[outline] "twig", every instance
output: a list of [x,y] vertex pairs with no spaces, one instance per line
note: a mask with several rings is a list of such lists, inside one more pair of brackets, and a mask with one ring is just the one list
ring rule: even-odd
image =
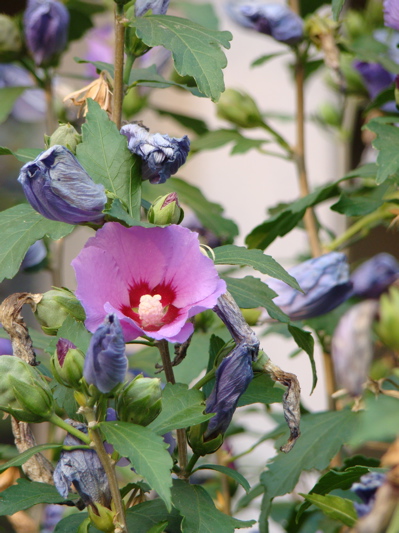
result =
[[123,84],[124,52],[124,45],[125,27],[123,22],[124,14],[123,5],[119,4],[116,4],[115,9],[115,51],[114,74],[112,119],[119,130],[121,126],[122,108],[124,87]]

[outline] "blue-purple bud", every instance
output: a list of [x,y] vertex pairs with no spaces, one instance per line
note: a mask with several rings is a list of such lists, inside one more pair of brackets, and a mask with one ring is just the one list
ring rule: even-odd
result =
[[213,439],[220,434],[224,434],[230,423],[240,397],[246,390],[253,377],[252,362],[252,351],[246,343],[238,344],[232,351],[231,354],[224,359],[216,371],[216,382],[213,390],[206,402],[206,413],[216,413],[214,417],[209,421],[205,436],[206,439]]
[[21,265],[21,269],[29,269],[38,266],[46,258],[47,254],[47,250],[43,240],[37,240],[34,244],[30,246],[23,260]]
[[154,184],[164,183],[169,177],[177,172],[181,165],[185,163],[190,147],[190,142],[187,136],[180,138],[172,138],[167,135],[155,134],[150,134],[146,128],[137,124],[129,124],[122,127],[120,132],[127,137],[129,150],[142,158],[142,180],[148,180]]
[[86,355],[83,374],[87,383],[95,385],[99,391],[106,394],[123,382],[127,371],[128,363],[125,353],[125,345],[123,333],[119,320],[115,314],[109,314],[105,319],[103,324],[98,327],[91,339],[89,347]]
[[[81,449],[83,450],[62,451],[53,475],[54,483],[56,488],[62,497],[67,498],[72,483],[86,506],[93,505],[97,503],[109,508],[111,503],[111,495],[106,474],[98,456],[94,450]],[[63,444],[66,446],[75,446],[84,444],[81,440],[74,436],[67,434]],[[65,421],[82,432],[87,434],[87,429],[85,425],[69,419]]]
[[57,60],[60,53],[66,48],[69,25],[69,13],[67,9],[62,3],[55,0],[29,0],[27,8],[24,14],[24,30],[27,47],[32,55],[37,66],[47,66],[53,63]]
[[365,262],[361,265],[352,273],[351,278],[353,285],[353,295],[362,298],[371,298],[375,299],[380,297],[389,287],[393,283],[399,278],[399,263],[392,255],[385,253],[380,253]]
[[291,320],[304,320],[322,315],[334,309],[351,296],[352,286],[349,276],[349,268],[346,256],[342,253],[333,252],[308,260],[288,270],[291,275],[296,279],[304,293],[302,293],[279,280],[271,279],[267,281],[268,286],[279,295],[273,300]]
[[152,15],[162,15],[166,14],[169,4],[169,0],[136,0],[135,5],[135,16],[140,17],[144,15],[147,11],[152,10]]
[[351,491],[355,493],[362,501],[363,503],[354,502],[354,505],[359,518],[363,517],[371,511],[375,501],[375,495],[377,491],[385,481],[385,474],[377,472],[369,472],[361,477],[359,482],[354,483],[351,488]]
[[59,145],[55,145],[39,155],[34,161],[28,163],[22,167],[18,180],[22,185],[26,198],[33,208],[45,217],[49,219],[72,224],[77,224],[90,222],[98,224],[102,222],[103,218],[102,210],[104,209],[107,199],[103,185],[94,183],[73,154],[66,147]]
[[393,82],[395,76],[378,63],[360,61],[356,60],[353,64],[354,68],[358,71],[362,78],[370,98],[371,100],[375,99],[378,94],[389,87]]
[[372,326],[378,311],[378,303],[373,300],[366,300],[350,308],[341,318],[333,334],[331,351],[337,383],[338,387],[345,388],[350,395],[357,396],[361,394],[363,390],[363,384],[366,382],[370,365],[373,357],[373,331]]
[[227,3],[227,9],[229,14],[234,21],[241,25],[272,37],[277,41],[291,45],[295,44],[302,40],[303,36],[303,20],[286,6],[279,4],[274,4],[259,0],[241,0]]
[[53,374],[56,380],[63,385],[70,388],[76,389],[80,389],[80,382],[83,375],[84,355],[72,342],[64,338],[60,338],[57,343],[55,352],[50,361]]
[[397,0],[384,0],[383,4],[384,14],[384,22],[385,26],[389,27],[395,30],[399,31],[399,6]]

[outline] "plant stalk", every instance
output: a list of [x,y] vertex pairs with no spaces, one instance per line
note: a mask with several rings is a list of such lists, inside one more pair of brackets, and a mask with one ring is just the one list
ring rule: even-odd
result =
[[45,73],[44,87],[46,104],[46,115],[45,122],[46,132],[49,136],[56,130],[57,124],[55,115],[54,110],[54,104],[53,99],[54,97],[53,92],[53,88],[52,79],[50,74],[47,70]]
[[72,435],[84,442],[85,444],[90,445],[91,440],[90,439],[87,435],[71,425],[66,422],[57,415],[53,414],[49,421],[50,422],[63,429]]
[[122,108],[124,89],[123,79],[124,59],[124,49],[125,27],[123,22],[124,14],[123,5],[116,4],[115,9],[115,50],[114,73],[113,102],[112,113],[112,119],[115,123],[119,131],[121,126]]

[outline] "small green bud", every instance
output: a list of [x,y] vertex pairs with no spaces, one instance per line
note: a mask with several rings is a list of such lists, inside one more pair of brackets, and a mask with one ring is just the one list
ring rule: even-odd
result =
[[351,10],[351,9],[346,12],[345,18],[343,22],[345,29],[351,41],[356,39],[360,37],[365,34],[369,34],[370,29],[364,16],[363,13],[357,10]]
[[4,14],[0,14],[0,62],[8,62],[17,59],[22,49],[22,44],[21,35],[17,25],[12,18]]
[[318,118],[321,120],[322,124],[335,128],[340,128],[342,121],[342,116],[340,110],[335,105],[330,102],[325,102],[320,105],[318,112]]
[[159,378],[145,378],[141,374],[124,387],[118,399],[116,409],[120,420],[146,426],[158,416],[162,408],[161,392],[161,384]]
[[52,372],[56,380],[61,384],[67,387],[75,389],[80,389],[81,385],[80,381],[83,376],[84,359],[84,355],[81,351],[77,349],[75,345],[66,339],[60,338],[57,343],[57,348],[51,359],[51,366]]
[[380,297],[379,320],[375,327],[376,333],[385,345],[395,350],[399,350],[399,289],[395,287],[391,287],[388,293],[384,294]]
[[247,93],[232,89],[227,89],[221,96],[221,97],[217,104],[217,115],[221,118],[233,123],[242,128],[253,128],[261,126],[263,123],[263,118],[255,102]]
[[0,357],[0,410],[9,413],[18,420],[26,422],[42,422],[49,419],[54,411],[54,400],[50,389],[47,383],[41,375],[36,369],[17,357],[5,355]]
[[115,531],[114,518],[116,512],[104,506],[97,502],[87,507],[88,513],[91,521],[94,526],[99,530],[106,533],[112,533]]
[[259,319],[262,313],[259,309],[254,308],[252,309],[241,309],[241,312],[245,320],[249,326],[256,326]]
[[206,441],[204,439],[204,434],[208,426],[208,422],[200,424],[190,427],[187,433],[188,442],[194,453],[198,455],[203,456],[216,452],[220,447],[223,443],[224,437],[221,433],[213,439]]
[[82,142],[82,137],[71,124],[67,123],[68,124],[60,124],[58,128],[54,132],[51,136],[46,135],[44,136],[45,142],[45,147],[48,148],[55,145],[60,145],[64,146],[70,150],[74,154],[76,154],[76,146]]
[[148,211],[148,219],[151,224],[161,225],[178,224],[184,219],[184,210],[179,206],[178,198],[176,193],[170,193],[162,197],[158,197]]
[[[125,30],[125,50],[127,55],[131,55],[137,58],[145,54],[151,48],[142,41],[136,34],[134,27],[127,26]],[[130,20],[134,20],[135,16],[135,6],[133,5],[127,9],[126,14],[126,18]]]
[[85,321],[85,313],[80,303],[71,291],[63,288],[55,288],[43,294],[42,300],[37,305],[35,313],[36,317],[44,332],[48,335],[56,335],[58,330],[62,325],[65,319],[70,315],[78,321]]

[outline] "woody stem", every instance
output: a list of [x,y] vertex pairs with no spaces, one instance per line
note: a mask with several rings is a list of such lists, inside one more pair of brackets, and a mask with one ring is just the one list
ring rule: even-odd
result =
[[114,73],[113,103],[112,112],[112,119],[119,130],[121,126],[122,108],[124,87],[123,82],[124,56],[124,47],[125,27],[123,22],[124,14],[123,5],[116,4],[115,9],[115,50]]

